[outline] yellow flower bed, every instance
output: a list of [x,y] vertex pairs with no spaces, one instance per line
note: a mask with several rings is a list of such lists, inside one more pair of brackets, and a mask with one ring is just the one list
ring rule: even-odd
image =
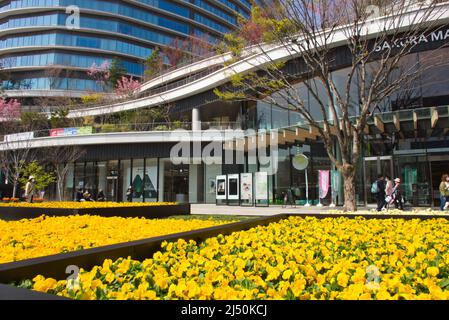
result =
[[80,299],[449,299],[449,223],[444,219],[418,220],[388,219],[366,220],[362,218],[330,218],[324,219],[292,217],[265,227],[260,226],[247,231],[236,232],[229,236],[219,236],[211,238],[200,244],[179,240],[174,243],[164,243],[161,251],[155,253],[152,257],[141,262],[124,257],[114,261],[108,260],[89,271],[81,271],[76,281],[58,281],[38,275],[27,286],[39,291]]
[[151,206],[172,205],[176,205],[176,202],[95,202],[87,201],[83,202],[65,201],[48,201],[50,202],[32,203],[22,202],[4,203],[0,203],[0,207],[21,207],[44,208],[73,209],[105,208],[120,207],[142,207]]
[[15,221],[0,221],[0,263],[15,261],[82,249],[164,235],[209,227],[225,223],[219,221],[194,219],[190,220],[170,219],[151,219],[137,218],[105,217],[85,215],[75,215],[64,217],[50,217],[44,216],[34,219]]
[[429,216],[447,215],[447,211],[434,210],[429,208],[430,209],[414,209],[409,211],[405,211],[397,209],[393,209],[378,211],[376,209],[366,210],[359,210],[355,212],[345,212],[339,209],[331,209],[320,212],[327,214],[337,214],[335,215],[344,214],[370,215],[422,215]]

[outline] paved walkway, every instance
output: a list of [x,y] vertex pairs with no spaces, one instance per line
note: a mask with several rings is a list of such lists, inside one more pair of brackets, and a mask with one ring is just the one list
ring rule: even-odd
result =
[[[252,207],[232,206],[209,204],[191,204],[191,214],[203,214],[226,215],[234,215],[257,216],[267,216],[284,213],[325,213],[329,210],[342,210],[341,207],[334,208],[324,207],[315,207],[317,206],[305,207],[299,205],[293,208],[289,206],[283,208],[281,205],[272,205],[268,207]],[[377,214],[375,210],[375,205],[371,206],[358,208],[359,211],[372,211],[372,213]],[[405,213],[412,210],[412,208],[407,208]],[[422,210],[427,208],[416,208]]]

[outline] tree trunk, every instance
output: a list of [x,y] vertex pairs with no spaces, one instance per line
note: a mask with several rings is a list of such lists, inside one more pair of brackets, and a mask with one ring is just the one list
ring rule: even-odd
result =
[[12,198],[15,198],[16,196],[18,183],[15,179],[13,182],[13,185]]
[[344,164],[341,168],[341,173],[343,178],[344,190],[344,211],[357,211],[356,200],[356,179],[355,177],[356,169],[355,165],[349,164]]
[[62,191],[62,185],[61,181],[57,181],[57,186],[58,196],[58,200],[61,201],[62,201],[62,196],[63,198]]

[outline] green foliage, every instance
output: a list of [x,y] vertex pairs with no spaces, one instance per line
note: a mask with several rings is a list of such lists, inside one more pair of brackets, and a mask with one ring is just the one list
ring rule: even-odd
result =
[[71,125],[71,121],[67,116],[69,112],[68,109],[62,108],[61,108],[54,111],[52,111],[50,115],[50,124],[52,128],[60,128],[67,127]]
[[114,88],[117,82],[121,77],[125,75],[127,71],[119,59],[115,58],[111,61],[111,65],[109,69],[109,77],[108,82],[111,87]]
[[18,181],[25,187],[29,177],[31,175],[35,177],[35,190],[43,191],[47,186],[56,181],[55,173],[46,172],[44,168],[36,161],[32,161],[32,162],[24,165],[20,173],[21,177]]
[[24,111],[21,114],[21,123],[23,127],[28,129],[31,130],[39,130],[48,128],[49,122],[47,117],[43,114],[38,112]]
[[217,88],[216,87],[213,91],[220,99],[230,101],[237,100],[241,100],[246,98],[247,96],[242,92],[236,92],[226,91],[222,91]]
[[89,94],[81,97],[81,100],[83,104],[89,104],[87,105],[99,103],[103,100],[103,95],[99,93],[92,93],[94,94]]
[[151,54],[145,61],[145,68],[144,75],[147,80],[152,78],[160,72],[163,64],[162,58],[160,52],[160,48],[156,47]]

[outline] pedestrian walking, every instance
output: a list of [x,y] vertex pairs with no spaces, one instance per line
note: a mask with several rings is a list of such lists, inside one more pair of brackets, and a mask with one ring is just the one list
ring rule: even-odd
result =
[[382,174],[380,174],[377,179],[372,185],[371,192],[374,193],[377,201],[377,211],[381,211],[382,209],[385,205],[385,183],[384,178]]
[[78,189],[76,193],[76,201],[79,202],[83,199],[83,193],[82,189]]
[[439,186],[440,198],[440,209],[441,211],[445,210],[446,206],[446,205],[449,201],[449,176],[448,174],[443,174],[441,178],[441,181]]
[[32,203],[33,201],[34,194],[35,190],[35,177],[31,175],[28,180],[25,186],[25,197],[27,201],[27,202]]
[[132,186],[129,186],[126,193],[126,197],[128,202],[132,202],[133,189]]
[[99,191],[97,195],[97,201],[101,201],[99,202],[105,201],[105,195],[102,189],[99,189]]
[[389,209],[389,207],[394,201],[393,197],[394,185],[392,180],[390,176],[386,175],[388,176],[385,176],[385,196],[386,194],[385,203],[385,209]]
[[397,209],[403,210],[403,200],[401,188],[401,182],[400,178],[396,178],[395,181],[394,179],[395,185],[393,189],[393,195],[395,207]]

